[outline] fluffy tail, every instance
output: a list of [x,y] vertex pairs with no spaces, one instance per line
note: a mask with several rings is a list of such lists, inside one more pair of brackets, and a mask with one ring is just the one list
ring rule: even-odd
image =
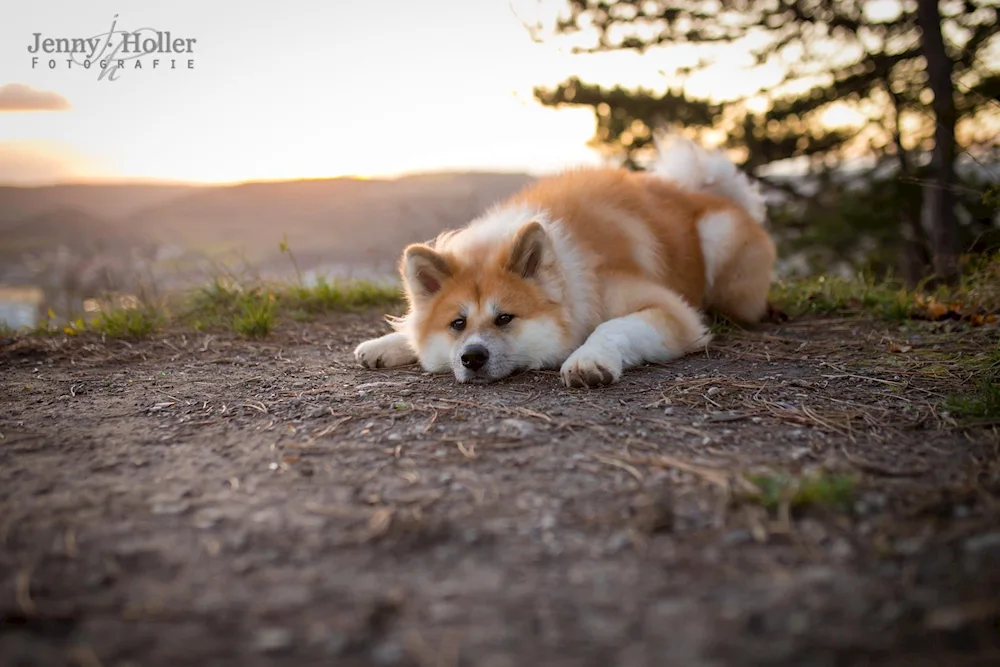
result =
[[652,172],[675,183],[683,189],[714,194],[731,199],[743,207],[760,224],[764,224],[766,216],[766,204],[757,184],[753,183],[725,154],[718,150],[711,151],[676,133],[658,135],[655,140],[658,155],[651,168]]

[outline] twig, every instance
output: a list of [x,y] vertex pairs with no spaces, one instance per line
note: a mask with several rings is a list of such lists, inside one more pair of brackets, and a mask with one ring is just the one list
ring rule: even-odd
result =
[[919,477],[929,472],[929,468],[895,469],[886,467],[867,460],[861,459],[853,455],[847,450],[846,445],[841,444],[841,450],[846,460],[859,469],[868,473],[888,477]]
[[626,462],[610,456],[599,454],[591,454],[591,458],[606,464],[623,470],[627,472],[631,475],[642,485],[644,478],[641,472],[633,466],[628,464]]

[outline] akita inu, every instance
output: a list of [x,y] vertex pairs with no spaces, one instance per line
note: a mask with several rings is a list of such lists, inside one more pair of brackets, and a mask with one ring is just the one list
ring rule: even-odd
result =
[[408,245],[399,264],[409,308],[404,318],[387,318],[395,331],[357,346],[355,358],[367,368],[389,368],[418,362],[427,372],[452,372],[460,383],[488,383],[522,370],[560,367],[563,382],[570,387],[593,387],[617,382],[627,367],[672,360],[706,345],[711,338],[702,320],[702,311],[712,308],[738,322],[758,322],[766,312],[776,253],[765,227],[764,197],[722,152],[708,150],[675,135],[658,142],[658,157],[650,172],[588,167],[542,178],[460,230],[444,233],[431,243]]

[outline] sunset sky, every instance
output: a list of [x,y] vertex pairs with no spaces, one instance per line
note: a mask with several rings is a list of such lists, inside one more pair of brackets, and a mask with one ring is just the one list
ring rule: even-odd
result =
[[[622,54],[574,56],[565,41],[534,44],[521,22],[547,16],[563,3],[553,0],[424,0],[420,2],[268,1],[36,0],[5,12],[0,28],[0,182],[35,183],[71,180],[138,178],[209,182],[351,175],[373,176],[442,169],[526,170],[538,173],[599,159],[585,144],[594,129],[592,115],[585,109],[547,110],[532,99],[532,85],[552,85],[573,74],[600,83],[663,85],[661,70],[677,64],[678,56]],[[109,31],[117,13],[117,30],[153,29],[196,40],[193,54],[177,56],[177,69],[169,69],[169,55],[142,56],[140,71],[128,60],[116,81],[98,80],[100,68],[66,64],[70,55],[38,53],[38,64],[32,67],[34,32],[45,38],[89,38]],[[717,70],[687,88],[695,94],[720,86],[752,85],[733,63],[722,61]]]

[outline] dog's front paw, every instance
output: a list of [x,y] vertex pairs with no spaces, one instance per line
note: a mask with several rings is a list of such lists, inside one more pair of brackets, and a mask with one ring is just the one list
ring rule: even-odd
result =
[[572,388],[589,388],[610,385],[620,380],[622,373],[622,357],[613,351],[586,344],[574,352],[564,363],[561,368],[561,376],[565,385]]
[[401,334],[395,333],[361,343],[355,350],[354,354],[357,361],[361,366],[371,369],[384,368],[390,368],[408,365],[416,362],[417,357]]

